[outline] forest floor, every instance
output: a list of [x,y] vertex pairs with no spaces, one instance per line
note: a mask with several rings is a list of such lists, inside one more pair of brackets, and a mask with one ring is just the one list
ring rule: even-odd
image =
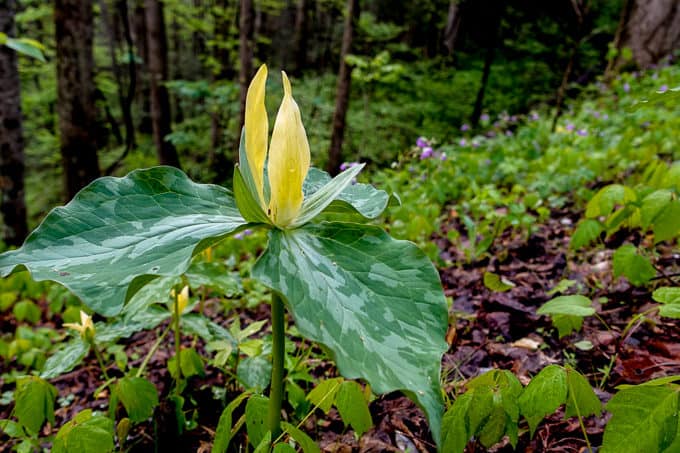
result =
[[[614,236],[603,247],[577,256],[568,251],[569,236],[579,215],[565,210],[553,212],[549,220],[528,236],[506,232],[496,240],[487,258],[471,263],[446,238],[446,230],[460,227],[455,211],[432,240],[439,245],[442,260],[455,264],[439,269],[446,295],[453,300],[451,315],[453,321],[447,336],[450,348],[443,358],[442,373],[447,393],[452,396],[463,390],[466,380],[493,368],[510,370],[525,384],[541,369],[552,363],[569,364],[588,376],[601,400],[606,402],[617,385],[640,383],[656,377],[680,373],[680,336],[675,321],[652,316],[628,324],[651,305],[650,291],[631,286],[625,279],[612,279],[610,267],[612,250],[625,239],[635,242],[645,239],[620,233]],[[405,397],[395,393],[376,398],[370,405],[374,427],[358,439],[343,423],[335,408],[326,416],[317,410],[302,426],[325,452],[435,451],[426,420],[418,407]],[[150,422],[133,431],[128,445],[134,446],[131,451],[154,451],[153,439],[159,439],[158,451],[209,451],[223,403],[214,397],[212,388],[227,386],[226,401],[239,392],[218,369],[207,367],[205,376],[191,378],[185,393],[189,407],[199,408],[196,428],[180,436],[164,427],[172,426],[173,408],[162,403],[156,412],[156,423]],[[56,412],[56,426],[60,426],[85,407],[106,412],[109,399],[106,390],[96,393],[102,381],[95,358],[91,355],[82,366],[53,380],[63,404]],[[536,314],[537,308],[553,296],[549,292],[565,279],[573,280],[573,288],[587,288],[598,309],[598,317],[586,318],[582,330],[559,339],[549,319]],[[532,439],[525,425],[521,430],[516,452],[574,452],[587,451],[582,429],[575,418],[563,420],[563,412],[558,411],[541,424]],[[153,357],[148,366],[148,376],[163,397],[172,391],[173,381],[167,370],[167,362],[174,352],[172,342],[168,342]],[[157,331],[143,331],[124,342],[131,365],[140,362],[157,337]],[[591,444],[600,446],[606,421],[603,416],[586,418],[585,425]],[[486,271],[493,272],[514,283],[514,287],[505,292],[491,292],[482,281]],[[264,303],[254,309],[240,313],[241,322],[269,319],[269,306]],[[312,374],[318,378],[335,376],[335,369],[331,361],[318,361],[311,365]],[[218,301],[207,301],[206,312],[216,322],[223,324],[228,320]],[[668,250],[657,261],[659,267],[674,271],[679,258]],[[497,451],[515,451],[506,441],[490,451],[471,442],[467,452]],[[17,327],[10,311],[0,315],[3,330]],[[202,349],[203,345],[187,335],[182,342]],[[0,406],[0,418],[10,418],[10,406]],[[45,327],[60,328],[54,320],[41,320]],[[0,380],[0,394],[11,387]],[[11,443],[0,444],[0,451],[9,451]],[[231,445],[245,444],[243,436]],[[42,434],[50,435],[49,425]]]

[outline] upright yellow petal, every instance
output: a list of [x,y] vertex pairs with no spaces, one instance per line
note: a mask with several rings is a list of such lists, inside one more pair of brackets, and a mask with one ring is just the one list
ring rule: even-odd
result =
[[305,130],[303,126],[299,109],[292,96],[291,86],[286,74],[282,72],[284,91],[284,96],[275,121],[269,152],[268,173],[271,195],[269,206],[269,216],[276,226],[284,227],[290,224],[298,216],[303,200],[302,186],[310,165],[310,152]]
[[267,153],[268,129],[268,119],[265,107],[265,91],[267,75],[267,67],[263,64],[259,69],[250,84],[248,90],[246,98],[245,125],[245,139],[246,153],[250,170],[258,192],[260,204],[264,207],[264,198],[263,179],[264,165]]

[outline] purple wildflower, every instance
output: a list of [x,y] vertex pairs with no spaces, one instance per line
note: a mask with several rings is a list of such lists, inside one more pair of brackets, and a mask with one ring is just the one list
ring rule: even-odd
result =
[[666,93],[664,92],[668,91],[668,85],[665,84],[661,86],[658,91],[660,93]]
[[480,146],[479,142],[475,141],[473,141],[472,144],[471,144],[473,148],[478,148]]
[[538,121],[540,117],[539,117],[538,113],[534,112],[532,112],[530,118],[533,121]]
[[592,116],[599,119],[601,116],[601,115],[598,111],[594,111],[593,113],[592,111]]
[[462,131],[466,131],[470,130],[470,125],[466,123],[462,125],[461,124],[460,130]]
[[606,112],[602,117],[603,120],[608,120],[609,118],[608,114]]
[[513,132],[512,131],[508,129],[508,130],[505,131],[505,135],[509,137],[512,136],[513,136]]
[[442,152],[444,153],[441,153],[440,158],[441,161],[446,161],[447,157],[446,153]]
[[459,146],[463,147],[467,146],[467,142],[465,138],[461,138],[459,142]]
[[480,116],[480,120],[483,122],[488,122],[490,120],[490,116],[486,113],[484,113]]
[[421,136],[416,140],[416,145],[421,148],[424,148],[428,146],[428,140]]
[[241,232],[234,234],[234,239],[241,240],[244,238],[244,234]]
[[582,136],[587,136],[588,134],[587,130],[582,128],[577,131],[577,135]]
[[571,132],[575,129],[575,125],[571,123],[568,123],[565,128],[567,131]]
[[627,81],[625,84],[624,82],[623,88],[624,92],[628,93],[630,90],[630,85]]
[[253,234],[253,231],[250,229],[246,229],[243,231],[243,235],[245,236],[249,236]]
[[425,147],[420,155],[420,158],[421,160],[426,159],[432,156],[433,154],[433,150],[432,148],[428,146],[429,147]]

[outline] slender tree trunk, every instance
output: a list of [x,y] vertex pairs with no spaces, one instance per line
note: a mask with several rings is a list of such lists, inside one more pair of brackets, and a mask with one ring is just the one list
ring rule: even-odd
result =
[[485,93],[489,78],[491,69],[497,48],[501,40],[501,27],[502,23],[503,9],[497,9],[503,7],[495,2],[491,2],[492,6],[498,10],[493,18],[491,24],[491,32],[486,51],[482,76],[480,83],[480,87],[478,91],[470,121],[474,128],[478,125],[482,112]]
[[[20,93],[20,83],[16,52],[0,44],[0,200],[0,212],[4,222],[3,239],[7,245],[20,246],[28,234],[26,209],[24,191],[24,182],[25,162]],[[15,36],[14,18],[16,7],[15,0],[0,0],[0,32],[11,37]]]
[[589,8],[588,1],[572,0],[573,9],[577,19],[577,26],[568,62],[564,72],[562,80],[556,95],[556,107],[551,128],[551,132],[555,130],[559,119],[563,112],[563,106],[567,88],[578,54],[583,38],[585,21]]
[[450,2],[446,25],[444,32],[443,43],[447,51],[449,57],[453,56],[461,21],[461,8],[462,0],[453,0]]
[[306,63],[308,36],[308,12],[311,0],[298,0],[296,7],[294,44],[295,46],[294,53],[296,74],[300,75],[305,67]]
[[624,0],[619,21],[612,45],[617,52],[615,56],[609,60],[604,73],[605,80],[610,80],[613,76],[615,69],[619,64],[620,60],[620,53],[623,47],[623,37],[628,23],[630,19],[632,8],[634,4],[634,0]]
[[137,125],[137,130],[143,134],[151,134],[153,130],[150,111],[150,90],[147,67],[149,55],[147,41],[147,34],[145,12],[143,5],[143,0],[135,0],[135,6],[133,10],[132,19],[133,24],[132,29],[134,45],[142,61],[141,65],[135,63],[136,78],[139,86],[138,95],[136,99],[139,109],[139,121]]
[[240,108],[239,125],[237,137],[240,142],[240,135],[244,124],[247,89],[253,72],[253,42],[252,42],[254,27],[254,13],[252,0],[240,0],[239,33],[239,59],[240,63],[239,72],[240,94]]
[[70,199],[82,188],[100,175],[97,151],[97,137],[98,125],[95,101],[95,88],[93,76],[94,63],[93,54],[93,17],[92,2],[88,0],[55,0],[54,7],[57,67],[57,110],[59,119],[60,145],[65,181],[66,196]]
[[151,116],[154,142],[156,147],[159,161],[162,165],[170,165],[180,168],[180,162],[175,147],[164,138],[171,132],[171,114],[169,96],[165,83],[167,79],[168,72],[167,63],[168,59],[167,52],[167,41],[162,1],[156,0],[145,0],[145,6],[148,52],[148,69],[150,77],[150,90]]
[[347,0],[346,9],[346,14],[340,60],[336,93],[336,103],[333,117],[331,141],[327,166],[327,171],[332,175],[336,175],[342,162],[342,148],[346,123],[346,116],[349,105],[351,78],[351,69],[346,62],[346,58],[351,52],[355,23],[359,16],[359,4],[358,0]]

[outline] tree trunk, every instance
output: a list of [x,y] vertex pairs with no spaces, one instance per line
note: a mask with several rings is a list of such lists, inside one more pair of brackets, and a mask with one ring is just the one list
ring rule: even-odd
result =
[[632,51],[635,62],[642,68],[658,63],[663,58],[680,48],[680,2],[676,0],[633,0],[634,4],[622,39],[623,47],[629,47]]
[[150,77],[150,96],[151,118],[153,130],[153,136],[159,161],[163,165],[168,165],[180,168],[179,159],[175,147],[164,138],[171,132],[171,112],[168,91],[164,84],[167,79],[168,72],[167,63],[167,42],[163,6],[159,0],[145,0],[145,6],[148,52],[148,70]]
[[134,46],[142,61],[142,64],[135,64],[136,76],[139,86],[138,95],[136,100],[139,108],[139,121],[137,125],[137,130],[143,134],[152,134],[153,128],[151,120],[150,107],[150,90],[148,76],[148,72],[144,69],[147,67],[149,54],[148,50],[145,11],[143,5],[143,0],[135,0],[135,4],[132,16],[132,30]]
[[453,55],[461,20],[461,6],[462,0],[452,0],[449,6],[449,8],[446,25],[444,32],[443,43],[447,50],[447,53],[450,58]]
[[297,75],[301,74],[306,65],[308,34],[308,12],[311,0],[298,0],[296,7],[294,44],[295,46],[295,70]]
[[623,48],[623,37],[629,21],[634,1],[632,0],[624,0],[619,21],[612,45],[617,52],[615,56],[609,60],[604,73],[605,80],[611,80],[616,69],[621,63],[620,54]]
[[[0,212],[4,222],[3,239],[7,245],[20,246],[28,234],[26,207],[24,193],[24,178],[25,164],[20,95],[20,81],[18,72],[16,52],[0,44],[0,195]],[[0,0],[0,32],[11,37],[15,36],[14,18],[16,5],[14,0]]]
[[344,28],[336,93],[336,103],[333,117],[331,141],[327,166],[327,171],[332,175],[336,175],[342,162],[342,147],[346,123],[346,116],[349,104],[351,79],[351,69],[346,62],[346,58],[351,52],[355,23],[359,16],[359,4],[358,0],[347,0],[347,8]]
[[95,88],[93,76],[94,63],[93,54],[93,17],[92,2],[88,0],[55,0],[54,8],[57,68],[57,109],[59,120],[60,145],[65,181],[66,196],[70,199],[82,188],[100,175],[97,151],[97,137],[98,125],[95,101]]
[[253,71],[253,45],[252,41],[254,28],[254,13],[252,0],[240,0],[239,33],[239,57],[240,65],[239,72],[240,94],[240,107],[239,126],[237,136],[237,140],[240,142],[241,131],[244,125],[246,100],[247,92],[249,84]]
[[491,5],[497,12],[492,19],[490,36],[488,41],[480,87],[477,94],[473,111],[470,120],[472,127],[477,127],[481,116],[486,87],[487,87],[491,69],[497,48],[501,40],[501,30],[503,10],[501,5],[491,2]]

